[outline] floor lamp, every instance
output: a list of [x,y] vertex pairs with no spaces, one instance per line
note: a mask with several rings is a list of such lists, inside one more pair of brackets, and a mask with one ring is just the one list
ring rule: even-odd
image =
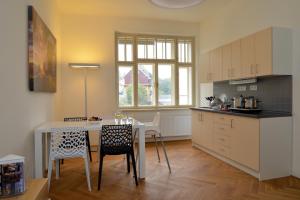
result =
[[87,115],[87,73],[89,69],[96,69],[100,68],[100,64],[81,63],[69,63],[69,65],[71,68],[80,69],[84,70],[84,87],[85,103],[85,117],[89,117]]

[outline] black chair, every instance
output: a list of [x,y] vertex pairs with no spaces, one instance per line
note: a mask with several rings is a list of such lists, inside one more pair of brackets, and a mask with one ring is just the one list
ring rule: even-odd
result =
[[[67,122],[71,122],[82,121],[86,121],[87,119],[87,117],[67,117],[69,118],[64,118],[64,121]],[[88,148],[90,160],[91,163],[92,161],[91,147],[90,144],[89,133],[90,132],[86,131],[86,143]],[[62,159],[62,163],[63,165],[63,161]]]
[[133,136],[132,125],[103,125],[102,128],[102,132],[100,138],[100,145],[101,143],[100,150],[99,175],[98,178],[98,190],[100,190],[101,178],[102,176],[103,160],[106,155],[117,155],[126,154],[127,158],[127,170],[129,174],[130,172],[130,159],[131,157],[136,187],[138,184],[136,166],[133,144],[135,136]]

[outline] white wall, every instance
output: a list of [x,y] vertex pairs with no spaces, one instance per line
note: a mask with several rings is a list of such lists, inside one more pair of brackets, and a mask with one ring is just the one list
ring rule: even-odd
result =
[[[103,66],[98,70],[92,70],[88,72],[88,115],[107,116],[111,115],[117,111],[117,94],[115,80],[115,32],[142,33],[180,35],[199,36],[199,24],[167,21],[113,17],[90,16],[84,15],[62,15],[62,59],[63,63],[62,74],[62,84],[63,116],[80,116],[84,115],[84,75],[83,71],[69,68],[68,63],[72,62],[95,63],[99,63]],[[146,118],[152,118],[154,113],[149,113]]]
[[0,0],[0,42],[1,46],[0,51],[0,89],[1,93],[0,104],[0,157],[9,154],[18,154],[26,157],[26,177],[32,176],[33,172],[34,152],[33,128],[43,122],[54,118],[59,115],[60,89],[60,63],[58,62],[58,91],[56,94],[44,93],[39,93],[29,92],[28,86],[27,47],[27,5],[32,4],[57,38],[58,46],[58,61],[60,60],[60,49],[59,26],[58,16],[56,8],[55,1],[43,0]]
[[294,123],[293,154],[293,175],[300,177],[300,127],[299,123],[300,119],[300,92],[298,88],[300,84],[300,11],[299,13],[300,4],[299,0],[239,0],[232,0],[221,12],[217,13],[211,18],[204,21],[200,26],[201,31],[200,34],[200,46],[201,52],[220,46],[226,43],[271,26],[286,27],[290,27],[293,31],[294,46],[293,59],[293,82],[294,86],[293,93],[293,103],[294,101],[293,110]]

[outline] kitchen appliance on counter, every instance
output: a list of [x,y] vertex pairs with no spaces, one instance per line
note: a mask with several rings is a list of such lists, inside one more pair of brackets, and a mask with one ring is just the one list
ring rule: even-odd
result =
[[260,109],[259,109],[257,104],[258,104],[259,101],[253,96],[245,97],[242,96],[244,95],[240,95],[240,97],[234,97],[232,98],[233,104],[232,102],[232,107],[229,108],[229,110],[239,112],[248,112],[250,113],[259,112],[262,110]]
[[245,101],[243,95],[240,95],[240,97],[234,97],[232,98],[233,104],[233,108],[243,108],[245,104],[244,105]]
[[205,99],[209,101],[209,108],[217,110],[221,110],[223,106],[223,101],[219,98],[217,98],[213,96],[209,97],[205,97],[207,98]]
[[257,99],[254,98],[254,96],[250,96],[246,98],[245,99],[245,108],[250,109],[256,109],[257,107]]

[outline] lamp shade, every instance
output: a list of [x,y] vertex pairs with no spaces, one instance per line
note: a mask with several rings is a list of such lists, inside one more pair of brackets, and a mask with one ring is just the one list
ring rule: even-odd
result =
[[69,63],[69,66],[73,68],[100,68],[100,64],[92,63]]

